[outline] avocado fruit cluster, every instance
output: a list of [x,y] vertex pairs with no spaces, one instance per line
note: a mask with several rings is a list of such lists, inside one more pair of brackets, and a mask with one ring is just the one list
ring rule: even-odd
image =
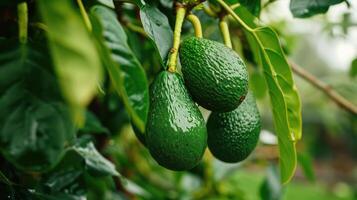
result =
[[[182,42],[179,52],[183,76],[175,72],[163,71],[156,76],[150,87],[150,103],[145,135],[141,133],[134,127],[135,134],[138,138],[148,149],[153,158],[162,166],[171,170],[179,171],[192,169],[199,163],[208,144],[209,149],[216,158],[225,162],[238,162],[244,160],[254,149],[258,141],[260,129],[260,116],[253,95],[248,92],[248,75],[245,65],[239,56],[232,50],[220,43],[204,39],[192,37]],[[198,105],[212,111],[206,126]]]

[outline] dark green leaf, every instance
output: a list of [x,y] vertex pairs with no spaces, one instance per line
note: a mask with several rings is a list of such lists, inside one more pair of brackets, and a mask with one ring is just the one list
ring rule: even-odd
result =
[[256,16],[259,16],[261,8],[261,0],[228,0],[227,2],[231,4],[234,4],[239,3],[246,8],[251,13]]
[[26,190],[23,188],[17,186],[11,185],[5,185],[0,182],[0,199],[13,200],[33,200],[30,193]]
[[297,159],[298,157],[298,161],[306,178],[310,181],[315,181],[315,174],[314,172],[312,160],[310,155],[305,153],[306,154],[299,153]]
[[345,1],[343,0],[291,0],[290,5],[290,9],[294,17],[303,18],[312,16],[318,14],[327,12],[330,6],[334,5]]
[[156,8],[147,4],[143,6],[141,6],[140,13],[141,20],[144,28],[146,32],[155,44],[155,45],[159,52],[162,60],[161,64],[165,67],[168,55],[173,43],[173,33],[169,24],[167,17]]
[[0,84],[0,136],[1,150],[6,159],[20,169],[34,171],[45,171],[57,164],[64,153],[65,147],[74,137],[74,128],[70,118],[68,109],[61,101],[57,85],[53,75],[47,69],[50,65],[49,56],[41,51],[35,46],[17,44],[6,41],[0,45],[0,72],[4,76]]
[[85,161],[79,154],[74,151],[67,151],[67,152],[61,161],[54,169],[47,173],[42,176],[41,186],[41,191],[42,191],[48,194],[60,193],[64,193],[77,196],[85,195],[87,191],[86,190],[86,186],[83,177],[85,173]]
[[102,125],[102,124],[99,120],[92,112],[88,111],[86,113],[86,120],[84,126],[78,131],[85,133],[103,133],[108,135],[110,133],[108,129]]
[[7,185],[12,185],[13,184],[5,175],[5,174],[0,171],[0,182],[1,182]]
[[353,60],[351,64],[349,73],[350,77],[355,78],[357,75],[357,58]]
[[4,6],[15,5],[19,3],[26,1],[24,0],[1,0],[0,2],[0,6]]
[[29,192],[28,192],[31,197],[31,199],[40,200],[82,200],[87,198],[84,195],[82,196],[68,195],[70,194],[61,193],[47,194],[36,192],[31,191]]
[[97,0],[98,2],[110,8],[114,8],[114,5],[113,0]]
[[75,10],[71,0],[52,1],[44,0],[38,0],[37,2],[43,20],[47,26],[46,31],[49,40],[49,44],[52,55],[55,68],[64,96],[73,109],[74,116],[77,123],[82,124],[83,122],[84,107],[88,104],[96,93],[101,80],[101,63],[94,43],[85,25],[78,12]]
[[125,106],[134,124],[138,127],[140,131],[144,132],[148,110],[149,101],[148,94],[148,85],[144,70],[127,43],[127,36],[121,25],[117,20],[115,13],[108,8],[101,6],[96,6],[91,9],[91,16],[95,34],[101,46],[101,51],[105,65],[108,71],[114,86],[117,91],[122,98]]
[[[67,132],[68,127],[66,127],[60,112],[62,109],[60,104],[49,104],[42,101],[31,96],[30,92],[24,95],[30,99],[22,102],[9,116],[1,131],[1,135],[2,151],[5,157],[13,164],[19,168],[26,170],[37,171],[43,171],[55,165],[61,158],[64,152],[65,145],[68,143]],[[4,99],[6,102],[8,99]]]
[[68,168],[70,169],[65,169],[54,172],[46,182],[45,185],[55,191],[60,191],[66,187],[67,187],[78,179],[79,176],[82,175],[82,171],[80,171],[74,168]]
[[[225,0],[225,2],[231,5],[239,4],[245,8],[245,12],[247,12],[251,15],[252,13],[253,15],[258,17],[260,15],[261,7],[261,0]],[[216,0],[209,0],[209,1],[211,8],[217,12],[220,12],[222,9],[222,7],[218,4]]]
[[278,200],[282,199],[283,189],[281,184],[280,183],[279,178],[280,180],[278,171],[275,166],[269,166],[268,170],[267,171],[267,176],[262,185],[261,184],[260,193],[261,199],[266,200]]
[[78,141],[76,145],[72,147],[74,151],[78,153],[85,161],[85,165],[87,169],[91,174],[101,176],[105,176],[110,175],[115,176],[119,176],[119,174],[116,170],[114,165],[100,154],[95,147],[93,143],[89,141],[79,140]]

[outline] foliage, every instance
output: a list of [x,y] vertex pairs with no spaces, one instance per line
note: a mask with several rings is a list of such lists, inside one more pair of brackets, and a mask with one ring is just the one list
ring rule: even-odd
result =
[[344,0],[320,0],[316,1],[304,0],[291,0],[290,3],[290,9],[294,17],[304,18],[305,17],[310,17],[314,15],[327,12],[330,6],[346,1]]
[[[327,190],[324,186],[308,187],[296,183],[286,186],[280,184],[289,182],[294,175],[297,162],[308,181],[318,181],[313,168],[313,155],[320,155],[316,149],[320,141],[307,135],[309,145],[303,153],[297,153],[302,135],[301,102],[286,53],[284,33],[277,32],[259,21],[260,12],[264,12],[264,1],[230,0],[209,0],[189,11],[201,18],[205,37],[222,42],[216,16],[232,15],[234,20],[226,18],[230,25],[235,48],[246,63],[250,74],[249,86],[258,98],[263,122],[263,128],[275,132],[278,141],[277,145],[258,144],[262,147],[280,151],[273,159],[259,157],[259,151],[248,158],[247,162],[229,165],[218,162],[207,150],[203,159],[194,169],[183,172],[172,172],[160,166],[152,159],[145,146],[139,143],[135,136],[144,137],[149,109],[149,85],[160,71],[167,69],[167,64],[174,51],[175,10],[174,1],[155,1],[133,0],[129,1],[95,0],[86,1],[76,0],[51,1],[47,0],[16,1],[2,0],[0,6],[0,86],[0,199],[66,199],[70,200],[81,199],[257,199],[292,199],[292,194],[298,199],[319,197],[306,195],[302,190],[319,193],[324,199],[330,196],[321,194]],[[322,104],[303,96],[308,106],[319,108],[318,112],[312,109],[303,113],[304,117],[324,120],[305,124],[309,133],[317,127],[315,123],[325,129],[355,133],[355,117],[334,109],[327,103]],[[303,18],[326,12],[330,6],[343,2],[339,0],[306,1],[290,0],[290,10],[294,16]],[[344,81],[355,79],[357,61],[351,63],[350,78],[335,76],[342,81],[334,83],[342,94],[350,94],[353,101],[357,89]],[[356,135],[346,134],[349,149],[355,150]],[[215,18],[204,13],[203,6],[207,7],[219,8]],[[182,38],[192,35],[192,25],[184,24],[182,31]],[[256,167],[267,169],[266,174],[256,173]],[[201,109],[206,118],[209,111]],[[280,168],[276,161],[279,156]],[[255,166],[249,170],[245,166]]]

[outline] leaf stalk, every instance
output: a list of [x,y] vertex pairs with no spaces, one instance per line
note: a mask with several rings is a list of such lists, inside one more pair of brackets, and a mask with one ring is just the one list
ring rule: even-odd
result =
[[171,53],[169,57],[169,64],[168,71],[172,72],[176,72],[177,61],[179,45],[180,45],[181,35],[182,26],[184,21],[187,10],[188,9],[182,6],[180,4],[177,8],[176,20],[175,25],[173,42],[173,46],[170,53]]
[[77,3],[79,7],[80,11],[81,14],[83,19],[86,26],[89,31],[92,31],[92,25],[91,23],[88,15],[83,4],[82,0],[77,0]]
[[199,38],[202,38],[203,36],[201,23],[198,17],[195,15],[191,13],[187,16],[187,20],[190,21],[194,28],[195,36]]
[[226,22],[225,17],[221,17],[219,23],[219,25],[221,32],[224,42],[227,47],[232,48],[232,43],[230,33],[229,31],[229,27],[227,21]]
[[24,44],[27,42],[28,36],[28,10],[27,3],[25,2],[21,2],[23,3],[18,4],[17,8],[18,12],[18,19],[19,37],[20,43]]

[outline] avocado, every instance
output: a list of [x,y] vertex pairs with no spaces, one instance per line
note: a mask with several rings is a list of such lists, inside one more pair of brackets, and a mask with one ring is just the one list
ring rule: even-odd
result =
[[182,42],[179,52],[183,75],[186,86],[192,96],[193,100],[203,107],[209,110],[219,112],[226,112],[234,110],[243,101],[248,90],[248,73],[245,65],[241,58],[231,49],[220,43],[202,38],[190,37]]
[[212,112],[207,122],[208,136],[208,147],[212,154],[218,159],[225,162],[233,163],[241,161],[247,158],[254,149],[257,144],[259,137],[261,126],[261,121],[258,109],[253,95],[249,93],[246,98],[238,108],[233,111],[221,113]]
[[192,100],[187,90],[184,85],[183,78],[179,74],[166,71],[159,73],[150,87],[150,102],[148,119],[146,127],[146,145],[154,159],[162,166],[168,169],[179,171],[191,169],[196,166],[201,159],[207,145],[207,132],[204,119],[196,104]]

